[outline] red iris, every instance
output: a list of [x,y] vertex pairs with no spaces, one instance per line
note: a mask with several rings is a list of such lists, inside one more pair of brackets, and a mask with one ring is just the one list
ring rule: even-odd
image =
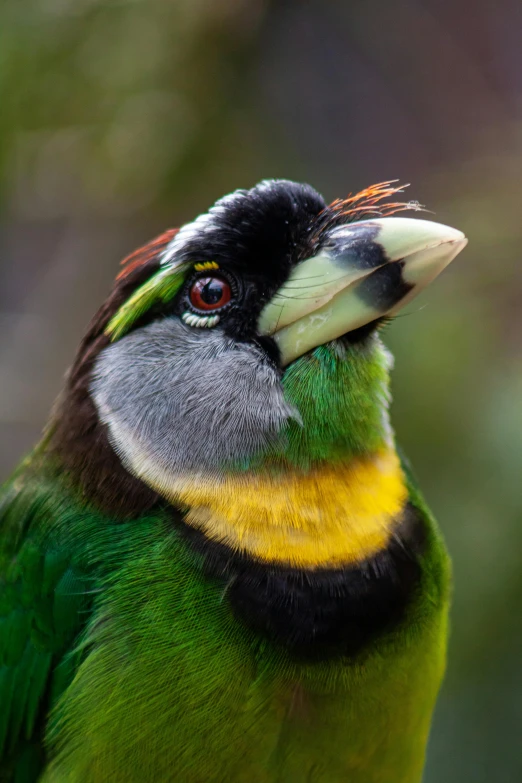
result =
[[220,309],[230,301],[232,295],[231,288],[228,282],[222,278],[218,277],[201,277],[195,281],[190,290],[189,298],[192,305],[197,309],[203,311],[210,311]]

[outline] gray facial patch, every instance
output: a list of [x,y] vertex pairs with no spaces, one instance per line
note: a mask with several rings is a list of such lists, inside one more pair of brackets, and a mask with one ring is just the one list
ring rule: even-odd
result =
[[168,318],[148,325],[131,333],[102,351],[95,364],[90,390],[101,421],[108,426],[112,444],[125,465],[130,468],[136,465],[141,455],[147,455],[169,472],[192,470],[214,470],[263,451],[277,440],[286,421],[291,417],[299,419],[297,411],[284,400],[279,374],[259,347],[251,344],[235,342],[220,331],[192,330],[176,318]]

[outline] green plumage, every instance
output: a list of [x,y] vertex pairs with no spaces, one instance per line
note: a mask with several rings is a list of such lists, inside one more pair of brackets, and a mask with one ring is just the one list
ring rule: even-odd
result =
[[[419,780],[432,708],[444,666],[448,577],[447,558],[441,541],[430,521],[429,545],[424,559],[422,587],[399,634],[384,638],[358,662],[296,663],[242,627],[232,615],[217,585],[202,577],[198,558],[188,551],[165,515],[146,517],[124,524],[84,510],[56,474],[44,480],[40,474],[7,504],[17,523],[2,521],[12,541],[11,564],[2,594],[2,717],[9,769],[24,770],[32,750],[36,765],[41,756],[37,747],[43,707],[55,708],[48,742],[59,753],[42,780],[47,781],[134,781],[175,779],[189,783],[226,780],[264,783],[347,780],[351,783],[407,783]],[[78,664],[79,668],[65,700],[58,700]],[[379,764],[367,766],[379,741]],[[429,520],[421,499],[412,488],[412,498]],[[165,702],[164,693],[174,691],[177,698]],[[87,627],[79,641],[75,635],[83,623]],[[321,765],[315,763],[320,748]]]
[[107,332],[113,341],[122,337],[132,328],[133,324],[153,306],[170,302],[183,284],[187,270],[187,264],[181,264],[174,268],[167,267],[159,271],[149,280],[140,287],[111,320],[107,327]]
[[26,483],[27,474],[23,470],[4,488],[0,510],[0,525],[2,533],[0,568],[0,756],[4,761],[0,769],[0,780],[13,774],[16,781],[34,780],[43,762],[43,723],[48,707],[55,702],[74,676],[74,660],[68,655],[78,633],[84,625],[90,603],[86,577],[73,550],[68,547],[66,541],[51,534],[53,519],[67,525],[71,512],[77,520],[78,515],[62,506],[51,489],[51,496],[55,499],[50,508],[41,477]]

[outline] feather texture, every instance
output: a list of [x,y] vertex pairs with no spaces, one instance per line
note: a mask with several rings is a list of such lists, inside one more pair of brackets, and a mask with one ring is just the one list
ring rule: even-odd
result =
[[55,499],[53,487],[45,489],[36,481],[28,485],[17,476],[3,491],[0,508],[1,547],[0,556],[0,758],[4,760],[0,769],[6,769],[21,780],[36,779],[24,777],[23,770],[34,769],[42,760],[42,732],[44,715],[70,682],[73,672],[67,659],[75,638],[87,615],[90,600],[86,586],[86,576],[71,550],[63,540],[47,538],[46,529],[63,508]]
[[[416,781],[420,774],[431,712],[444,665],[448,568],[444,548],[416,491],[410,487],[410,496],[425,518],[429,538],[423,564],[423,583],[405,621],[357,662],[338,660],[313,663],[300,662],[237,622],[223,596],[227,586],[218,579],[203,578],[200,556],[190,550],[168,513],[160,511],[123,524],[84,507],[59,472],[24,480],[22,491],[8,490],[2,518],[2,557],[11,563],[2,593],[2,623],[0,633],[4,679],[4,769],[21,770],[36,762],[43,757],[38,749],[44,712],[55,706],[50,736],[51,761],[42,780],[76,782],[169,780],[173,778],[189,783],[204,781],[342,781],[376,783],[387,780]],[[386,769],[404,770],[402,777],[386,778]],[[77,639],[84,623],[87,631]]]

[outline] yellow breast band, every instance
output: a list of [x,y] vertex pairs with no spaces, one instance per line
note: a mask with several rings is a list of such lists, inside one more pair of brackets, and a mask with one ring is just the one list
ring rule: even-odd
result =
[[394,451],[386,451],[367,457],[317,468],[307,472],[270,472],[235,474],[221,478],[201,476],[168,477],[164,475],[156,482],[156,489],[177,505],[181,504],[187,509],[185,522],[200,530],[210,539],[262,561],[307,568],[339,567],[362,561],[386,547],[407,499],[407,492],[399,460]]

